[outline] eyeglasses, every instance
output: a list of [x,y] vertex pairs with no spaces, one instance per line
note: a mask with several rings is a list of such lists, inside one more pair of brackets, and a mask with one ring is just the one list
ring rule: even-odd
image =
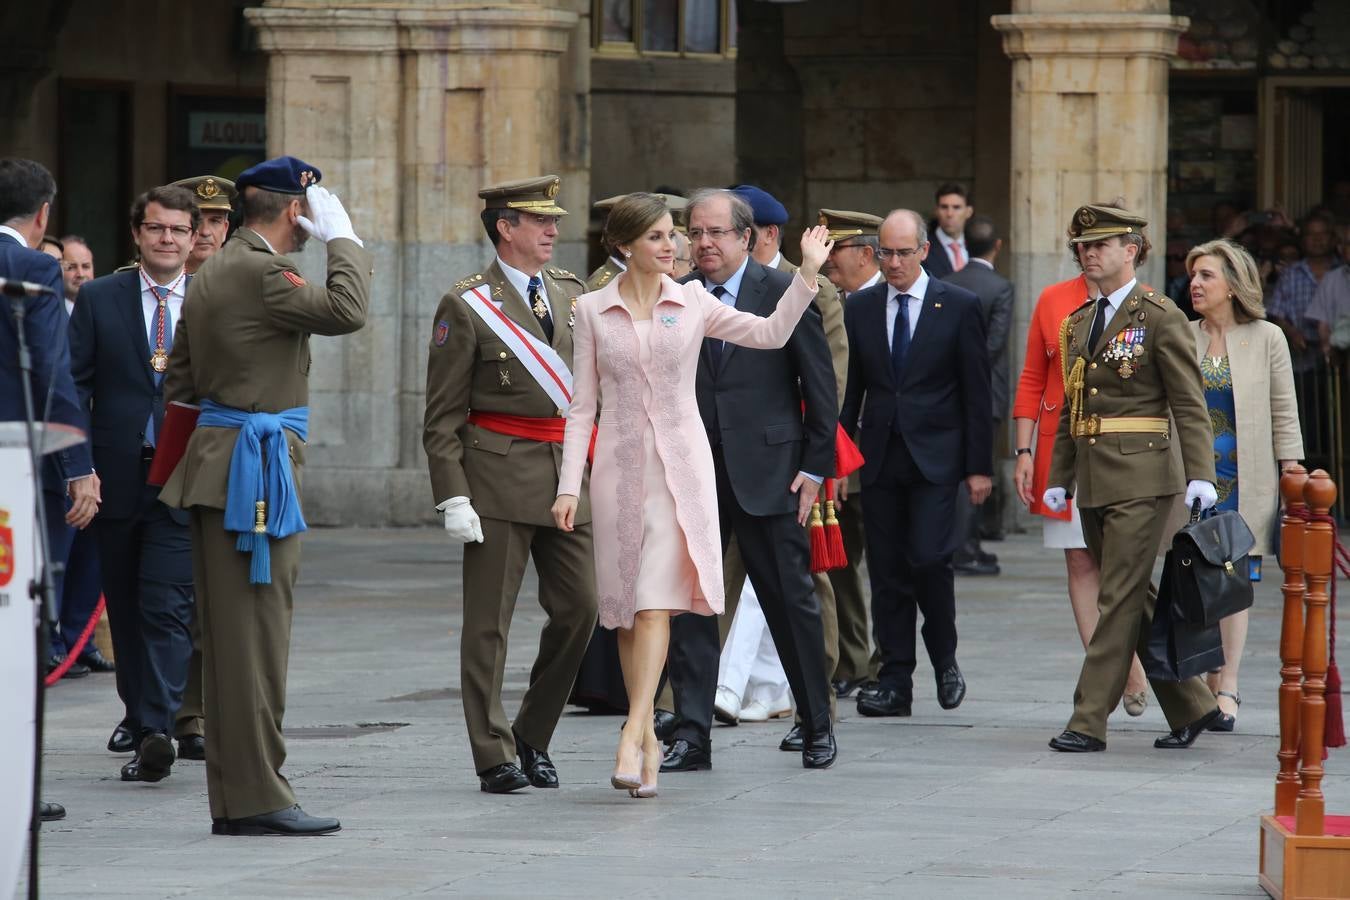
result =
[[715,241],[719,241],[728,236],[733,235],[740,236],[743,232],[736,229],[715,227],[706,229],[700,228],[691,228],[687,231],[689,239],[696,242],[700,240],[706,235]]
[[188,226],[178,225],[169,226],[163,223],[141,223],[141,228],[149,235],[155,238],[159,238],[168,232],[176,239],[185,239],[193,234],[194,229]]
[[889,261],[893,256],[897,256],[903,260],[908,259],[916,255],[922,247],[922,246],[911,248],[891,248],[881,247],[877,249],[876,254],[878,258],[884,262]]

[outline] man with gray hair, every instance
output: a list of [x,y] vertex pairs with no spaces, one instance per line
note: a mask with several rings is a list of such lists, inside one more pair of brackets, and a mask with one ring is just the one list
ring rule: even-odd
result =
[[[803,766],[827,768],[836,757],[820,606],[811,581],[809,538],[803,527],[823,478],[833,476],[837,397],[830,356],[819,314],[809,307],[782,350],[750,351],[713,339],[705,339],[696,380],[697,399],[713,455],[723,549],[735,537],[749,578],[759,598],[801,716]],[[752,207],[732,191],[702,189],[689,199],[688,218],[698,278],[721,302],[760,316],[769,316],[791,283],[791,276],[752,260],[754,221]],[[680,718],[662,767],[663,772],[711,769],[710,733],[718,669],[718,625],[712,617],[678,616],[672,622],[668,669]]]
[[881,657],[878,688],[858,697],[858,712],[868,716],[909,716],[911,711],[917,610],[924,611],[923,639],[935,672],[939,705],[950,710],[961,704],[967,688],[955,658],[957,642],[952,557],[956,545],[955,506],[962,481],[976,505],[983,503],[991,490],[992,432],[989,367],[984,323],[978,298],[967,290],[929,277],[922,264],[930,248],[923,218],[910,209],[891,212],[880,226],[878,252],[884,281],[850,296],[844,309],[850,348],[848,383],[840,421],[857,438],[865,460],[860,477],[866,498],[863,508],[875,635]]

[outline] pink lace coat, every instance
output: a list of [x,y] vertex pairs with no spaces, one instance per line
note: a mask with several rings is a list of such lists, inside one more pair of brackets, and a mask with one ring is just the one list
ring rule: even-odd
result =
[[[600,290],[581,296],[577,304],[573,338],[574,393],[567,417],[558,494],[579,494],[593,422],[599,409],[598,433],[590,482],[590,493],[600,625],[609,628],[632,628],[636,605],[635,590],[642,547],[644,483],[642,437],[648,420],[653,426],[656,445],[704,598],[717,614],[725,609],[716,491],[712,455],[696,400],[695,381],[704,336],[756,349],[776,349],[784,346],[817,289],[797,276],[769,318],[738,311],[718,300],[696,282],[681,285],[664,276],[662,295],[652,314],[650,366],[643,368],[639,356],[639,342],[632,318],[619,293],[622,275]],[[644,381],[651,385],[652,405],[644,404]]]

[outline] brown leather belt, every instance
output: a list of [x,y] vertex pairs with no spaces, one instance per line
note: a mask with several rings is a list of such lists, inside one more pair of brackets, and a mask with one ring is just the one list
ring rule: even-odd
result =
[[1170,435],[1169,419],[1160,417],[1120,417],[1104,418],[1094,415],[1082,419],[1073,425],[1073,437],[1089,437],[1104,434],[1140,433],[1147,434],[1159,434],[1166,438]]

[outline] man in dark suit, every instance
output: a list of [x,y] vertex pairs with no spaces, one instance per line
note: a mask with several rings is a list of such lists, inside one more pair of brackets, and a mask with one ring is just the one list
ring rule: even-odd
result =
[[923,265],[930,277],[940,279],[965,268],[971,257],[965,244],[964,229],[975,209],[970,202],[970,193],[964,185],[956,182],[949,182],[941,185],[935,192],[934,217],[928,226],[933,238],[929,253]]
[[979,299],[967,290],[931,278],[922,265],[929,248],[926,226],[917,212],[894,210],[880,226],[878,254],[885,282],[849,296],[845,312],[850,351],[848,384],[840,420],[849,432],[860,431],[864,526],[871,586],[874,630],[882,659],[878,689],[858,697],[858,712],[870,716],[908,716],[911,710],[917,609],[924,612],[923,638],[936,675],[938,701],[945,710],[957,707],[965,696],[965,683],[958,666],[952,559],[956,536],[953,522],[959,485],[964,481],[978,506],[991,490],[992,436],[989,365]]
[[167,776],[176,757],[170,738],[186,682],[192,649],[193,593],[192,557],[187,514],[169,508],[158,499],[159,488],[145,483],[164,416],[162,381],[188,285],[184,267],[202,216],[190,190],[168,185],[144,193],[133,206],[130,225],[141,263],[84,284],[71,321],[72,372],[83,401],[92,407],[94,459],[107,485],[105,502],[95,522],[116,665],[116,681],[126,711],[110,742],[110,750],[131,738],[137,754],[121,769],[121,780],[155,782]]
[[[830,355],[819,314],[809,309],[782,350],[758,351],[706,340],[696,382],[697,398],[713,452],[723,549],[734,533],[747,574],[759,598],[801,716],[803,766],[827,768],[836,756],[820,606],[811,581],[809,541],[803,524],[824,477],[833,476],[836,393]],[[713,294],[738,309],[767,317],[792,282],[790,274],[765,268],[750,258],[753,236],[753,212],[744,199],[726,190],[698,191],[688,202],[689,232],[700,279]],[[689,615],[673,619],[668,669],[681,722],[673,732],[662,772],[711,768],[710,733],[719,657],[718,627],[715,618]]]
[[[965,245],[970,254],[968,266],[943,278],[947,282],[969,290],[979,298],[984,323],[991,378],[992,422],[995,435],[1001,427],[1009,406],[1008,341],[1014,301],[1013,284],[993,268],[1002,243],[994,223],[989,217],[975,216],[966,224]],[[996,575],[1000,572],[996,556],[985,552],[980,545],[981,517],[969,498],[969,492],[963,489],[958,498],[960,545],[954,557],[955,571],[960,574],[977,575]],[[984,508],[987,519],[990,514],[997,516],[1000,493],[996,486]]]
[[[60,265],[47,254],[31,249],[44,235],[57,186],[48,171],[38,163],[24,159],[0,159],[0,279],[31,282],[49,288],[50,292],[22,299],[25,342],[31,356],[31,404],[37,418],[87,431],[88,423],[71,380]],[[68,550],[69,524],[84,529],[96,513],[100,499],[100,480],[94,473],[87,442],[44,457],[40,474],[49,553],[53,564],[64,564]],[[18,360],[18,333],[8,297],[0,314],[0,421],[24,421],[27,413]],[[39,810],[42,820],[62,819],[66,812],[59,805],[43,801]],[[59,574],[52,581],[58,597],[61,587]],[[72,502],[66,510],[67,494]]]

